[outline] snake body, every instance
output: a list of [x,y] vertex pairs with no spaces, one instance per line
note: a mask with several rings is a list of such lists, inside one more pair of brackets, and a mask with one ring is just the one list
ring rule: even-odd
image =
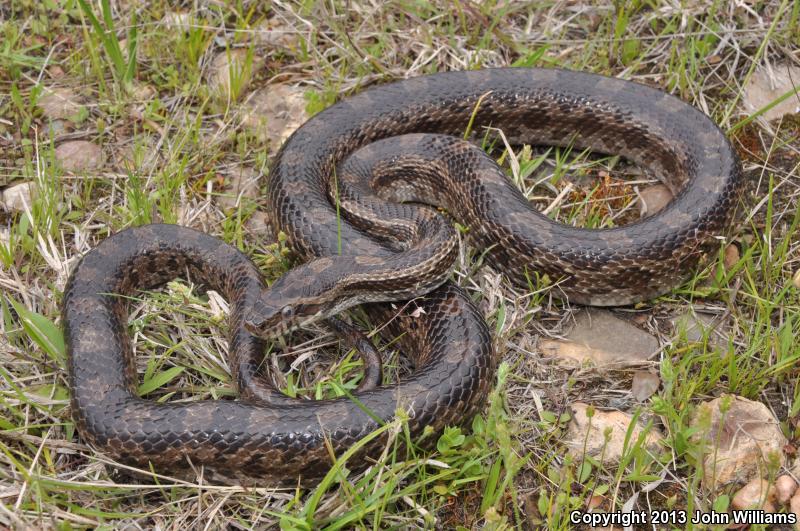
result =
[[[412,436],[468,421],[479,409],[492,381],[494,362],[490,332],[469,296],[447,279],[457,249],[455,233],[432,208],[396,202],[423,202],[442,207],[469,229],[470,240],[486,252],[492,264],[523,285],[535,271],[558,280],[558,292],[572,301],[591,304],[623,304],[659,295],[680,281],[730,220],[741,183],[737,158],[723,133],[703,113],[658,90],[622,80],[564,70],[511,68],[435,74],[375,87],[337,103],[306,122],[285,142],[268,173],[268,207],[277,228],[288,234],[291,245],[304,263],[266,289],[255,267],[242,253],[213,237],[181,226],[153,225],[123,230],[100,243],[73,271],[63,299],[63,320],[68,351],[72,412],[83,437],[113,457],[135,465],[174,468],[191,463],[284,481],[318,479],[332,464],[328,445],[337,456],[405,408]],[[460,139],[468,128],[481,135],[487,126],[501,128],[511,143],[566,145],[621,155],[659,177],[676,193],[673,202],[660,213],[627,226],[604,230],[584,230],[557,224],[534,211],[483,152]],[[230,367],[242,399],[158,404],[135,394],[137,376],[126,321],[125,295],[157,286],[185,271],[230,301]],[[313,402],[286,397],[260,378],[258,369],[267,338],[365,301],[374,317],[391,319],[388,330],[416,366],[413,373],[396,384],[356,392],[357,403],[346,398]],[[410,311],[398,313],[383,301],[416,297]],[[363,446],[362,456],[373,456],[386,441],[378,436]]]

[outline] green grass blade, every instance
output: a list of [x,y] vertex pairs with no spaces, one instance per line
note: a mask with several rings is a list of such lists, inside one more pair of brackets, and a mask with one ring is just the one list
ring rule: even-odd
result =
[[157,373],[151,378],[146,380],[138,387],[137,392],[140,396],[144,396],[153,391],[169,383],[183,372],[185,368],[180,366],[175,366],[161,372]]
[[29,337],[61,368],[65,368],[66,364],[66,349],[63,335],[60,329],[48,319],[44,316],[35,312],[28,310],[25,306],[10,298],[8,299],[19,316],[23,328]]

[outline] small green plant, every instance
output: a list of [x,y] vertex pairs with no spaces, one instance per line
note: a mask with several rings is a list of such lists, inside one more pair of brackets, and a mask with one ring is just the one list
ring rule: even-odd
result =
[[38,313],[28,309],[22,304],[9,297],[8,301],[18,316],[23,329],[30,338],[52,361],[62,368],[66,366],[66,349],[62,332],[46,317]]
[[254,48],[251,46],[244,50],[234,49],[226,48],[226,49],[227,79],[219,85],[220,96],[226,96],[229,102],[236,102],[241,97],[253,74],[254,56]]
[[27,134],[30,130],[36,110],[36,104],[42,93],[42,86],[37,86],[31,87],[27,96],[20,91],[16,83],[13,83],[9,94],[13,105],[13,109],[18,118],[19,127],[21,134]]
[[0,64],[0,72],[6,72],[12,80],[17,80],[20,76],[21,72],[26,68],[40,68],[44,63],[43,58],[33,55],[43,46],[40,44],[34,44],[30,46],[25,46],[22,44],[23,36],[18,25],[11,22],[0,24]]
[[116,32],[110,4],[110,0],[100,0],[103,23],[100,22],[93,9],[85,0],[78,0],[81,10],[88,19],[104,49],[111,66],[112,73],[116,81],[126,90],[130,88],[136,72],[136,64],[137,41],[138,37],[136,11],[132,10],[132,18],[127,37],[127,59]]

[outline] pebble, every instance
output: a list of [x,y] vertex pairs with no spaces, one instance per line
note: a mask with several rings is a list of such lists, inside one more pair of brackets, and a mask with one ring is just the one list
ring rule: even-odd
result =
[[[800,77],[800,67],[792,65],[776,63],[770,68],[761,67],[756,70],[745,87],[743,103],[752,113],[766,106],[771,104],[778,98],[793,88]],[[785,115],[800,112],[800,103],[797,98],[791,97],[765,111],[762,116],[765,120],[770,121],[780,118]]]
[[774,512],[774,502],[776,495],[776,491],[775,487],[770,485],[768,481],[760,478],[757,478],[752,480],[739,490],[733,497],[731,504],[732,508],[740,510],[751,509],[762,509],[768,512]]
[[75,92],[68,88],[58,87],[50,87],[44,89],[36,104],[41,110],[45,118],[49,120],[67,120],[77,115],[83,106],[80,104],[80,98]]
[[11,186],[0,192],[0,202],[6,210],[13,212],[25,212],[25,204],[30,208],[32,200],[37,192],[36,184],[33,182],[22,182]]
[[729,244],[725,249],[723,260],[723,264],[726,271],[730,271],[737,263],[740,259],[740,254],[738,246],[734,244]]
[[[691,427],[702,428],[692,439],[698,442],[701,438],[707,441],[703,461],[704,473],[703,482],[706,489],[713,490],[716,486],[734,482],[745,482],[761,477],[773,455],[777,457],[781,467],[786,463],[783,447],[788,443],[770,409],[762,403],[750,400],[734,395],[725,396],[700,404],[689,422]],[[705,418],[710,420],[710,425],[702,427],[699,420]],[[722,401],[727,402],[727,411],[723,412]]]
[[101,148],[92,142],[81,140],[76,140],[62,143],[55,149],[55,157],[61,165],[62,169],[69,172],[77,172],[98,169],[104,164],[104,157]]
[[796,515],[797,521],[794,528],[800,530],[800,491],[796,491],[795,493],[789,501],[789,507],[790,511]]
[[785,474],[777,478],[775,485],[777,496],[777,501],[781,504],[785,504],[790,500],[797,490],[797,484],[794,478]]
[[657,374],[647,371],[636,371],[633,376],[632,383],[632,387],[631,392],[638,402],[643,402],[656,393],[660,385],[661,381]]
[[667,206],[673,200],[673,195],[667,186],[659,183],[643,189],[639,191],[639,201],[641,217],[648,217],[658,212]]
[[270,152],[275,153],[287,138],[301,125],[308,119],[304,92],[301,88],[284,85],[270,85],[253,93],[248,99],[243,107],[242,124],[263,141],[268,142]]
[[541,340],[539,346],[541,352],[572,362],[580,362],[591,361],[600,366],[612,364],[635,364],[647,361],[653,353],[658,350],[659,344],[656,338],[625,320],[617,317],[610,311],[592,308],[583,310],[576,313],[574,325],[565,336],[565,340]]
[[[602,457],[605,464],[618,463],[625,449],[625,438],[630,425],[633,421],[633,415],[620,411],[603,411],[595,408],[593,416],[589,418],[587,414],[589,406],[583,403],[576,402],[571,405],[572,417],[568,425],[565,441],[569,453],[577,458],[582,458],[585,453],[595,458]],[[648,433],[645,444],[650,451],[657,453],[659,449],[659,441],[663,438],[657,428],[651,428]],[[638,424],[632,429],[631,441],[636,441],[642,432],[642,426]],[[610,440],[606,441],[605,433],[608,428],[611,432]]]

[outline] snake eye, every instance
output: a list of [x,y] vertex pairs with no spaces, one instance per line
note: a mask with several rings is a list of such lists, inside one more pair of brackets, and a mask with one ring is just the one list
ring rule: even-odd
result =
[[294,314],[294,310],[292,306],[286,306],[281,310],[281,314],[284,319],[288,319],[292,318]]

